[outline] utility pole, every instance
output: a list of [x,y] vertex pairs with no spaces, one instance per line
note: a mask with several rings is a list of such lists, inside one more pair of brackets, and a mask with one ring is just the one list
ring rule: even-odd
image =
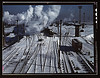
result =
[[82,28],[84,28],[85,22],[85,11],[83,14],[83,21]]
[[18,22],[18,20],[16,20],[17,22],[17,38],[19,43],[19,33],[18,35],[19,31]]
[[85,24],[85,13],[83,13],[83,21]]
[[59,41],[59,45],[58,56],[58,68],[61,69],[60,64],[60,53],[61,41],[61,28],[62,20],[60,20],[60,32]]
[[79,24],[81,24],[81,12],[82,6],[78,6],[79,10]]
[[23,35],[25,35],[25,25],[23,23]]
[[62,20],[60,20],[60,47],[61,45],[61,28]]
[[[5,37],[4,28],[4,24],[2,20],[2,45],[4,48],[5,44]],[[3,7],[2,9],[2,18],[3,16]]]
[[59,35],[59,22],[57,21],[58,33],[58,37]]

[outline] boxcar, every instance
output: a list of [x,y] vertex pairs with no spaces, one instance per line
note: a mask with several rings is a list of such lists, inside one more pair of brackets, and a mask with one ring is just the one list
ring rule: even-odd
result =
[[74,49],[74,51],[79,52],[77,51],[81,51],[82,47],[82,42],[80,42],[80,41],[76,39],[72,39],[72,46]]

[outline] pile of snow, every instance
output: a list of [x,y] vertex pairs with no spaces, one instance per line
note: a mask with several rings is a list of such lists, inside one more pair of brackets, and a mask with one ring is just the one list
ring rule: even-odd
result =
[[94,34],[91,34],[85,37],[85,38],[90,44],[94,42]]
[[93,36],[95,35],[91,34],[85,37],[89,40],[92,40],[90,39],[95,37]]
[[[87,36],[82,38],[83,37],[75,37],[76,40],[77,38],[80,42],[84,43],[88,43],[87,42],[90,44],[93,44],[94,40],[94,35],[92,34],[88,35]],[[70,38],[73,39],[75,38]]]
[[93,25],[85,25],[85,28],[83,28],[85,33],[83,34],[88,35],[89,35],[94,33],[94,29]]
[[18,20],[18,26],[20,24],[25,24],[26,28],[25,26],[25,32],[27,35],[31,35],[35,33],[35,34],[40,32],[44,27],[49,26],[46,24],[49,24],[53,22],[57,17],[59,14],[61,7],[61,5],[49,5],[48,9],[44,12],[43,8],[45,7],[42,5],[38,5],[34,7],[36,8],[34,8],[30,5],[28,10],[27,11],[22,13],[18,13],[17,15],[11,15],[8,11],[4,12],[3,22],[4,20],[4,22],[9,24],[13,24],[17,23],[16,21]]
[[10,33],[7,37],[15,37],[14,33]]
[[4,30],[5,34],[12,32],[13,32],[15,26],[10,26],[12,27],[6,28]]
[[81,42],[83,43],[87,43],[86,42],[83,38],[79,37],[74,37],[76,38],[70,38],[72,39],[76,39]]

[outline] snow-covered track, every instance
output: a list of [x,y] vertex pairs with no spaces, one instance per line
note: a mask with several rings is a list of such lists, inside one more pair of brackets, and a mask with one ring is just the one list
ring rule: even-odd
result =
[[[12,73],[16,74],[25,73],[31,74],[29,73],[93,73],[94,71],[93,67],[90,64],[88,60],[87,62],[87,58],[83,57],[85,56],[80,53],[82,52],[76,52],[71,49],[71,48],[67,51],[60,51],[60,63],[61,69],[58,68],[58,58],[59,60],[58,54],[59,44],[58,37],[47,37],[41,36],[41,39],[44,39],[41,41],[35,41],[34,38],[36,36],[28,36],[30,37],[26,37],[20,41],[20,42],[8,49],[3,50],[3,60],[2,58],[3,63],[4,64],[2,64],[4,68],[3,72],[4,74],[8,73],[12,74]],[[72,38],[70,37],[62,37],[61,45],[67,47],[67,48],[72,46]],[[39,38],[40,37],[39,35],[35,35]]]
[[[90,65],[91,63],[89,63],[89,61],[80,52],[70,51],[69,52],[66,52],[66,51],[61,51],[62,55],[63,55],[62,61],[64,62],[62,64],[64,65],[62,67],[63,70],[62,70],[64,74],[66,70],[66,73],[93,73],[94,72],[94,69],[93,66]],[[67,43],[67,45],[71,46],[73,44],[71,43],[71,39],[70,38],[64,38],[63,36],[62,40],[63,42],[62,42],[62,45],[66,46],[66,43]],[[67,59],[66,58],[67,58]],[[66,60],[65,59],[66,59]],[[66,62],[67,62],[67,63]],[[78,64],[78,65],[77,65]],[[69,71],[68,71],[69,70]]]

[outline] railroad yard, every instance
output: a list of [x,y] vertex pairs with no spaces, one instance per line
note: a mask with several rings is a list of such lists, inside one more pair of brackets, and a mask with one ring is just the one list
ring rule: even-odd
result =
[[[29,36],[25,36],[19,41],[7,48],[3,50],[2,55],[2,60],[3,72],[4,74],[9,73],[13,73],[17,74],[22,73],[93,73],[94,71],[94,53],[93,42],[91,45],[88,41],[88,39],[86,42],[86,38],[85,36],[81,37],[75,37],[71,35],[70,33],[71,37],[67,35],[61,37],[61,46],[62,48],[60,50],[60,57],[58,56],[59,42],[59,37],[57,37],[57,35],[51,37],[45,36],[44,35],[40,33],[41,34],[37,34]],[[77,39],[81,41],[82,43],[82,47],[81,51],[77,52],[73,50],[75,49],[72,47],[72,39]],[[60,58],[60,69],[58,66],[58,58]],[[41,39],[43,40],[38,40]]]
[[[95,46],[95,34],[94,30],[95,26],[93,13],[93,5],[82,5],[78,4],[72,5],[36,5],[6,5],[6,2],[4,6],[3,4],[3,10],[2,15],[3,19],[2,26],[2,74],[53,74],[92,74],[96,73],[97,69],[97,54]],[[13,10],[17,10],[15,12],[15,14]],[[19,11],[19,6],[21,8]],[[11,7],[14,6],[14,8]]]

